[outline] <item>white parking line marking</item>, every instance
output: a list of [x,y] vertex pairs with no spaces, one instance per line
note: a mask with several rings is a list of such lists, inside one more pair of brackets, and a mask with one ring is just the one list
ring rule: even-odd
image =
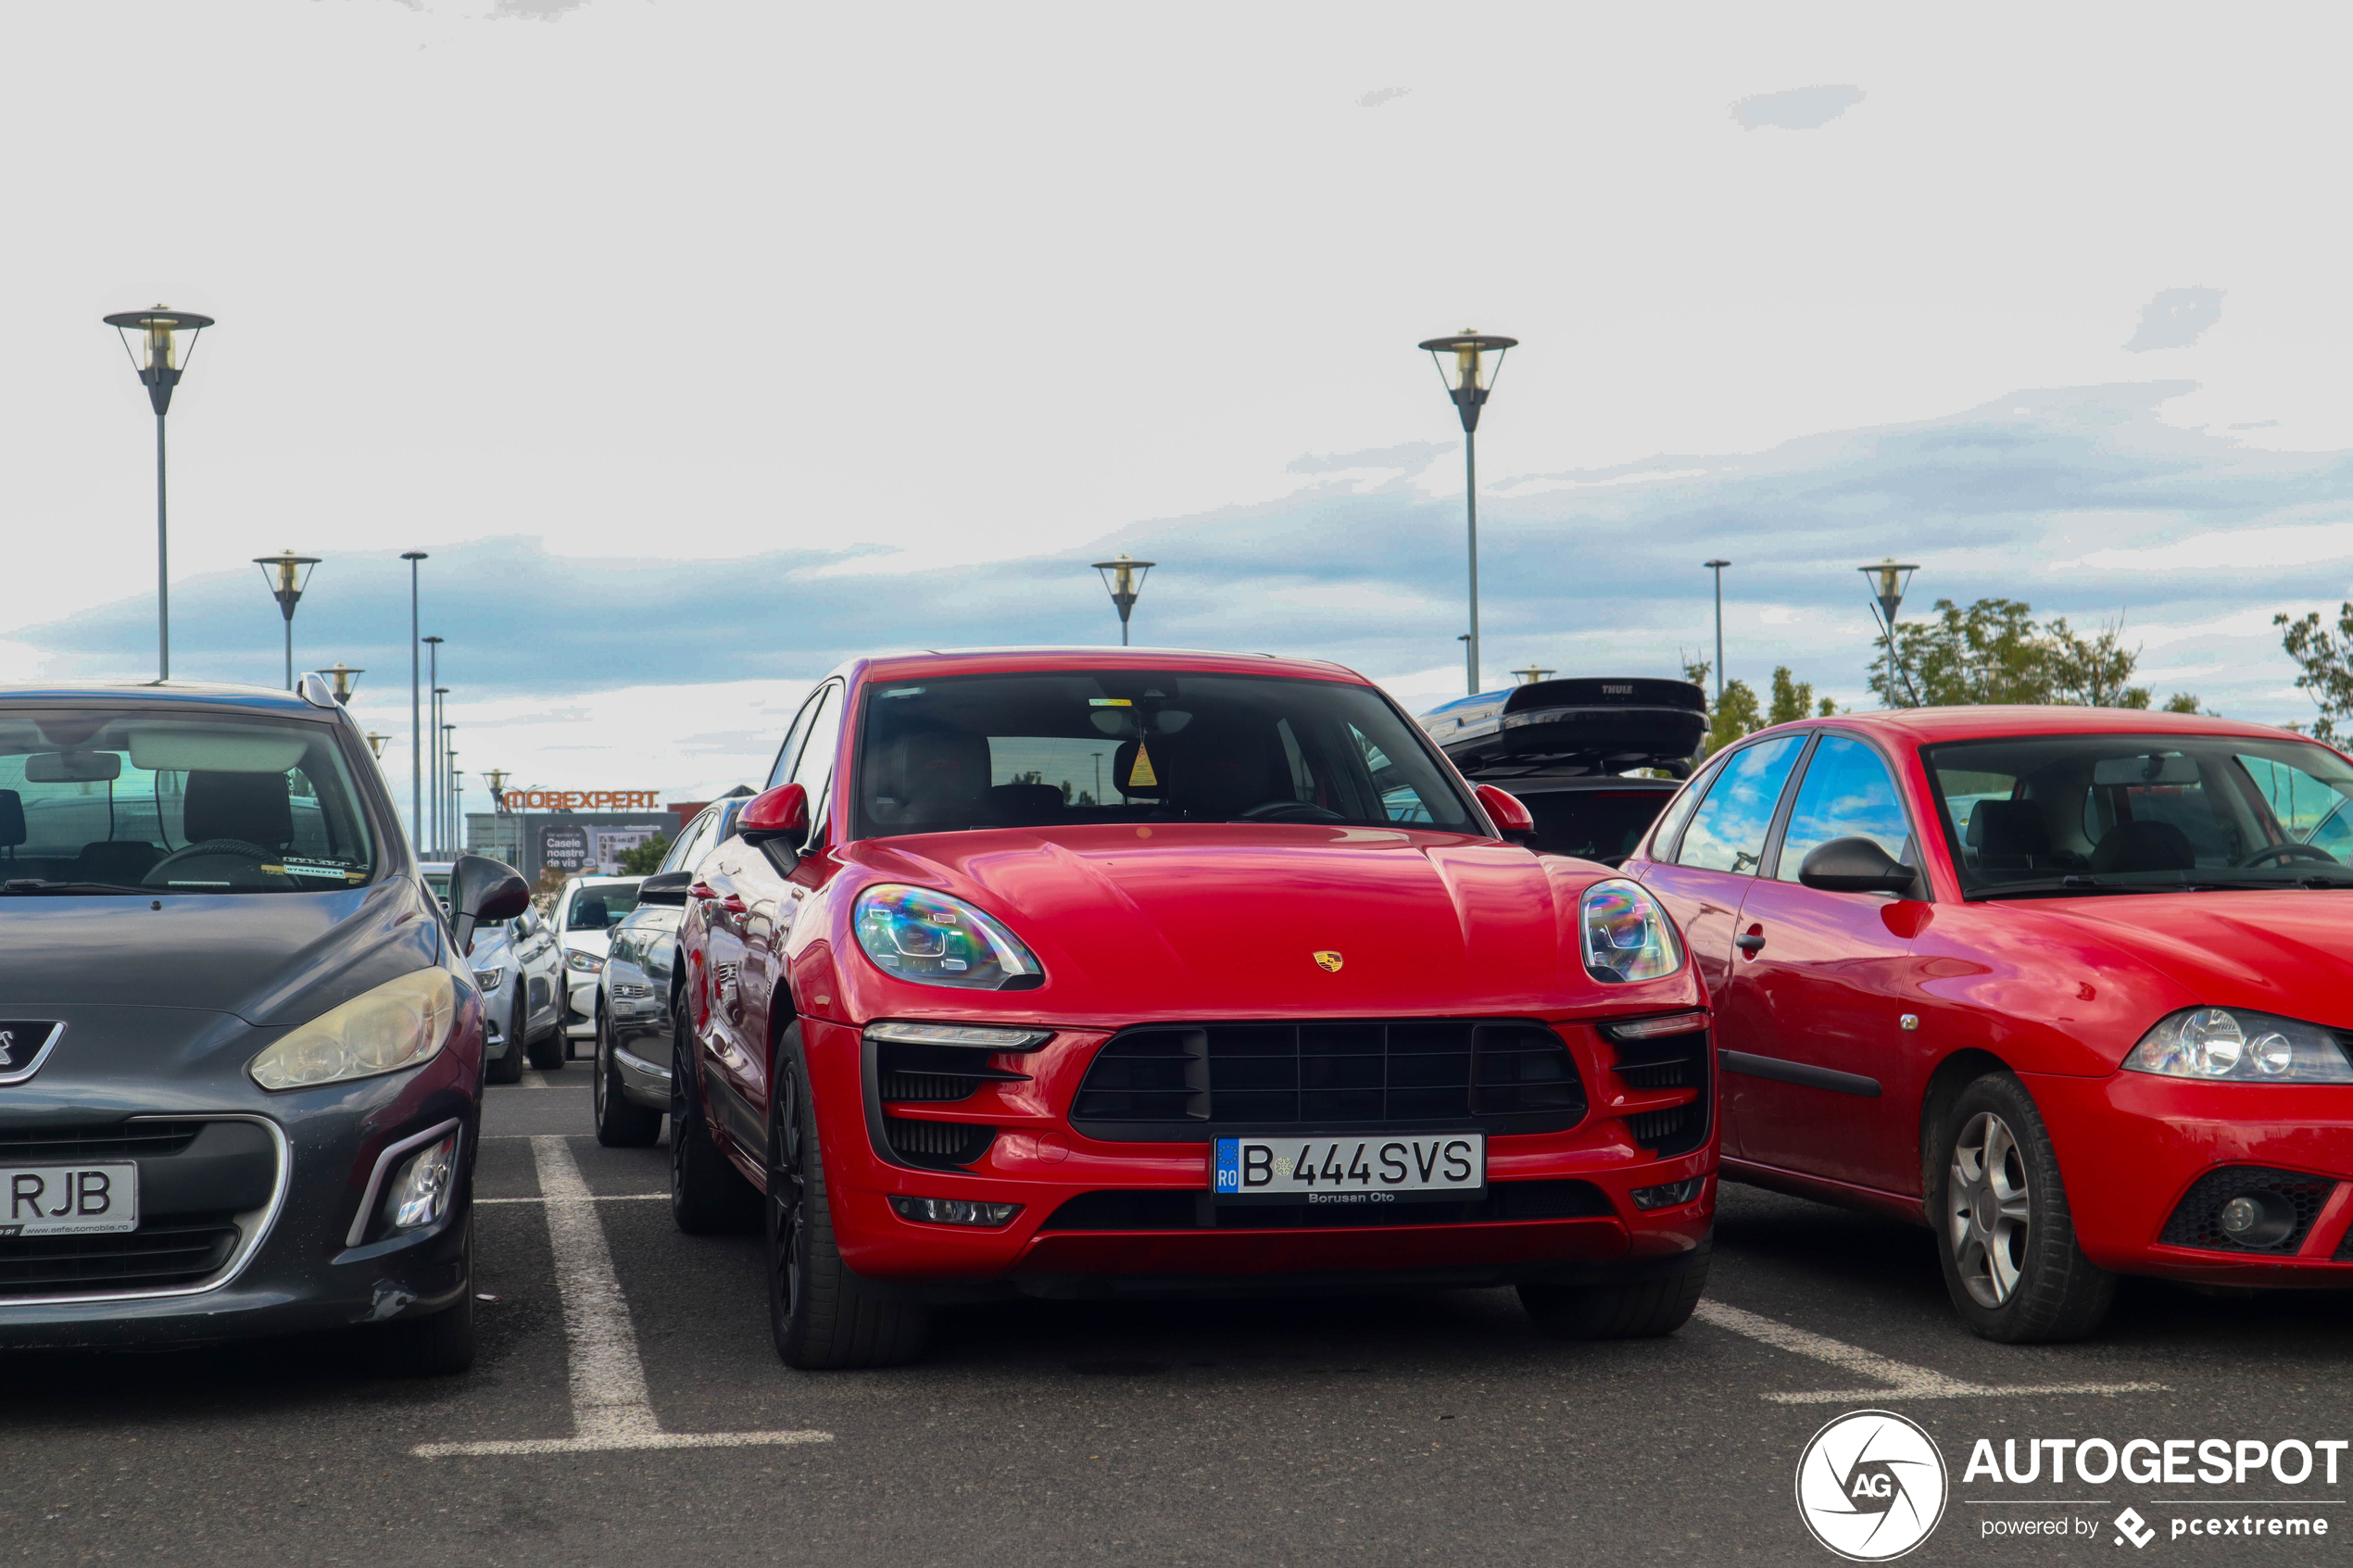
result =
[[1876,1379],[1886,1386],[1862,1389],[1766,1393],[1762,1399],[1782,1404],[1847,1403],[1894,1398],[1976,1398],[2054,1394],[2118,1394],[2170,1391],[2167,1385],[2152,1382],[2083,1383],[2013,1386],[1987,1386],[1964,1381],[1924,1368],[1913,1366],[1716,1300],[1702,1300],[1693,1314],[1702,1321],[1788,1351],[1839,1367],[1861,1376]]
[[521,1073],[519,1080],[522,1086],[529,1088],[547,1088],[552,1086],[548,1079],[539,1070],[527,1068]]
[[569,1350],[569,1384],[576,1436],[566,1438],[423,1444],[410,1450],[422,1458],[830,1443],[833,1435],[820,1431],[781,1431],[698,1434],[665,1434],[650,1404],[629,1311],[613,1271],[608,1243],[591,1195],[562,1135],[533,1135],[532,1140],[563,1311]]

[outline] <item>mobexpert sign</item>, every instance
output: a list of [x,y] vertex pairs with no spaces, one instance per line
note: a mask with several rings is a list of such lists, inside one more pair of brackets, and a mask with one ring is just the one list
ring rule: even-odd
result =
[[503,793],[503,804],[510,810],[631,810],[657,809],[659,802],[659,790],[602,790],[589,791],[535,788],[510,789]]

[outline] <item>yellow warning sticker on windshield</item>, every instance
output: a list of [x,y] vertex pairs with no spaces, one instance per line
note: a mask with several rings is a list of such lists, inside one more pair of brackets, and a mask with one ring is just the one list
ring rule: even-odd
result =
[[1146,746],[1139,742],[1127,783],[1131,788],[1147,787],[1156,788],[1160,784],[1151,765]]

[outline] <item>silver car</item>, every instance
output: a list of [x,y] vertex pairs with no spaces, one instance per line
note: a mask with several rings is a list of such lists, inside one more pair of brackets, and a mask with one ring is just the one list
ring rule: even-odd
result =
[[[482,992],[486,1023],[485,1081],[505,1084],[518,1083],[527,1058],[534,1066],[560,1065],[562,999],[562,960],[554,934],[535,911],[528,909],[515,919],[479,925],[469,960]],[[450,862],[420,862],[419,872],[447,910]]]

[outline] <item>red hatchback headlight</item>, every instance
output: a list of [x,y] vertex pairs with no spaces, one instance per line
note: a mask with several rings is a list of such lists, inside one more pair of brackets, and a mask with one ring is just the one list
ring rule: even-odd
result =
[[2125,1070],[2196,1080],[2248,1083],[2353,1084],[2353,1062],[2341,1037],[2334,1031],[2296,1020],[2237,1009],[2208,1007],[2187,1010],[2167,1016],[2144,1036],[2122,1064]]

